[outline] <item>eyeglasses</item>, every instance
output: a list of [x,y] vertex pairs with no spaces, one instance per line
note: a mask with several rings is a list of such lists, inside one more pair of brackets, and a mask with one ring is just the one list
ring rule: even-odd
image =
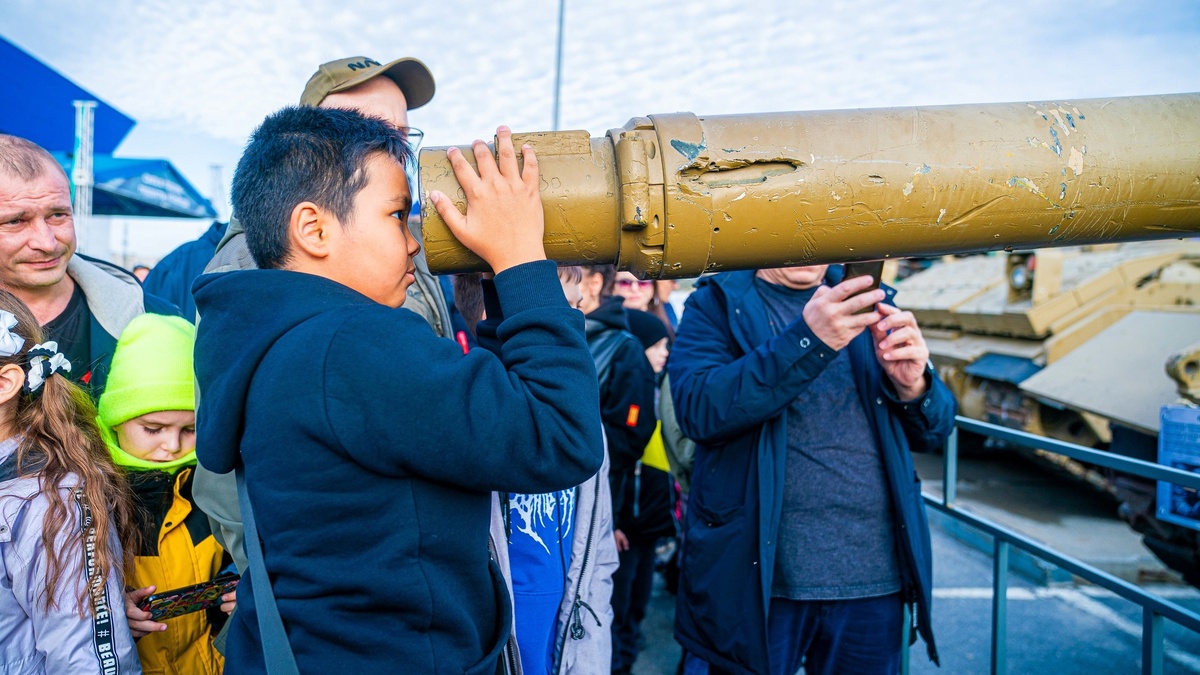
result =
[[[416,169],[418,152],[423,139],[424,133],[419,129],[412,127],[397,127],[404,139],[407,146],[412,155],[413,162],[405,162],[405,173],[410,185],[413,194],[420,194],[419,183],[419,173]],[[418,207],[414,204],[414,212],[417,212]]]
[[635,286],[644,289],[653,286],[654,282],[653,280],[636,280],[620,279],[615,282],[615,287],[626,289],[630,289]]
[[424,134],[422,130],[412,127],[397,127],[404,138],[411,152],[415,155],[419,150]]

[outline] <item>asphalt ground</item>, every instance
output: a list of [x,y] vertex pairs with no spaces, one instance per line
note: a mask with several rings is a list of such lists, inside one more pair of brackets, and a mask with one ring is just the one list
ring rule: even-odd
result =
[[[1100,588],[1076,582],[1046,584],[1044,577],[1027,577],[1017,569],[1009,576],[1007,648],[1007,672],[1061,675],[1100,675],[1141,672],[1142,609],[1137,605]],[[992,557],[962,536],[960,526],[946,530],[936,524],[932,529],[934,560],[933,622],[942,664],[940,670],[927,660],[922,643],[915,645],[909,660],[912,674],[958,674],[991,673]],[[646,644],[633,670],[636,675],[673,674],[682,650],[673,638],[674,597],[667,593],[659,578],[643,629]],[[1200,636],[1167,620],[1164,624],[1164,673],[1200,673]],[[1041,498],[1022,493],[1020,509],[1038,511],[1029,501],[1042,504],[1039,519],[1054,521],[1063,503],[1089,503],[1088,488],[1056,482],[1037,493]],[[1200,590],[1185,585],[1152,583],[1142,586],[1196,613],[1200,613]],[[1012,480],[1026,487],[1035,473],[1017,473]],[[990,475],[986,459],[972,470],[982,475]],[[1096,527],[1114,537],[1103,521]],[[1088,538],[1086,530],[1075,536]],[[1011,466],[1009,459],[996,461]]]
[[[1015,574],[1010,576],[1008,599],[1007,661],[1009,673],[1051,673],[1055,675],[1093,675],[1141,672],[1141,607],[1096,587],[1076,584],[1038,586]],[[917,643],[910,656],[910,672],[917,674],[990,674],[992,586],[992,558],[935,527],[931,532],[935,559],[933,621],[942,664],[940,670],[927,660],[922,643]],[[643,629],[646,645],[633,670],[634,675],[673,674],[682,650],[673,638],[674,597],[667,593],[659,578]],[[1168,621],[1165,625],[1164,673],[1200,673],[1200,636]],[[1200,590],[1180,585],[1147,586],[1193,612],[1200,612]]]

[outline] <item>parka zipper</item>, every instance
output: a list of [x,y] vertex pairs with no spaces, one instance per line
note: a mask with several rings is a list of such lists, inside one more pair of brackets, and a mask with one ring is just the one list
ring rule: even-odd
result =
[[563,652],[568,634],[575,640],[583,639],[585,632],[582,622],[581,607],[587,610],[593,617],[599,627],[603,627],[598,617],[594,611],[581,597],[581,591],[590,559],[596,522],[600,487],[600,477],[598,473],[594,478],[595,484],[593,501],[587,538],[578,581],[576,585],[575,596],[565,629],[559,641],[557,650],[558,664],[556,672],[562,674],[564,658]]
[[508,673],[510,675],[516,675],[522,671],[518,670],[515,653],[516,649],[516,645],[514,643],[514,639],[511,635],[505,646],[504,650],[507,661]]
[[[506,675],[520,675],[521,671],[519,668],[516,656],[516,652],[517,648],[514,635],[510,632],[509,636],[503,649],[504,664],[506,667]],[[488,549],[490,560],[498,563],[498,558],[493,538],[489,531],[488,542]]]

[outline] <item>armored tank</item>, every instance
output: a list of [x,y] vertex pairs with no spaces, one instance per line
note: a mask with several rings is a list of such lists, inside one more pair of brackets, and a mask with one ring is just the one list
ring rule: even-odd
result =
[[[1146,435],[1154,431],[1152,398],[1143,393],[1141,358],[1159,359],[1152,372],[1162,374],[1165,345],[1146,350],[1153,336],[1200,335],[1200,317],[1186,308],[1198,299],[1194,249],[1180,241],[1200,235],[1200,93],[1159,96],[926,107],[705,116],[682,113],[638,117],[596,139],[585,131],[514,134],[517,147],[528,144],[538,153],[547,256],[561,264],[612,263],[643,278],[688,278],[715,271],[1161,240],[1168,244],[1098,251],[1044,251],[968,259],[908,282],[902,301],[911,307],[920,288],[930,297],[921,310],[924,326],[940,326],[937,359],[971,415],[1090,445],[1114,444],[1111,419]],[[1083,392],[1064,385],[1081,376],[1054,374],[1091,343],[1100,344],[1111,329],[1135,347],[1101,356],[1104,366],[1121,367],[1122,406],[1079,396],[1103,393],[1096,385]],[[482,270],[486,265],[458,241],[424,198],[422,239],[431,271],[438,274]],[[439,190],[465,211],[467,201],[442,148],[426,148],[418,159],[423,191]]]
[[[905,307],[913,311],[923,327],[935,366],[959,399],[961,415],[1152,462],[1156,461],[1161,407],[1182,399],[1196,402],[1200,365],[1200,241],[1131,243],[1107,246],[1041,250],[947,260],[896,283]],[[1200,586],[1200,544],[1195,531],[1156,519],[1153,483],[1095,468],[1040,450],[1035,455],[1110,494],[1120,503],[1120,514],[1143,535],[1148,548],[1193,584]]]

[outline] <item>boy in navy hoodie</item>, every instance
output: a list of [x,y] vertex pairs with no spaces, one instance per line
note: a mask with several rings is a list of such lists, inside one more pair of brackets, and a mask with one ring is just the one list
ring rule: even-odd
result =
[[[300,672],[497,672],[512,621],[508,592],[488,549],[489,492],[546,493],[578,485],[597,472],[603,458],[594,367],[584,338],[583,319],[560,294],[554,263],[545,260],[536,155],[527,145],[520,170],[508,128],[498,129],[498,162],[481,140],[473,145],[478,175],[455,148],[449,157],[468,200],[466,216],[441,192],[428,196],[457,237],[496,272],[492,288],[505,319],[495,328],[502,356],[481,349],[464,354],[453,342],[439,339],[418,315],[398,307],[403,303],[419,246],[405,225],[412,200],[403,167],[413,160],[401,134],[383,122],[344,110],[289,108],[270,116],[254,134],[233,178],[233,205],[259,269],[201,277],[194,290],[203,320],[197,338],[196,370],[202,392],[197,444],[199,460],[218,474],[242,464],[275,596]],[[232,673],[265,672],[249,574],[242,581],[225,659]]]

